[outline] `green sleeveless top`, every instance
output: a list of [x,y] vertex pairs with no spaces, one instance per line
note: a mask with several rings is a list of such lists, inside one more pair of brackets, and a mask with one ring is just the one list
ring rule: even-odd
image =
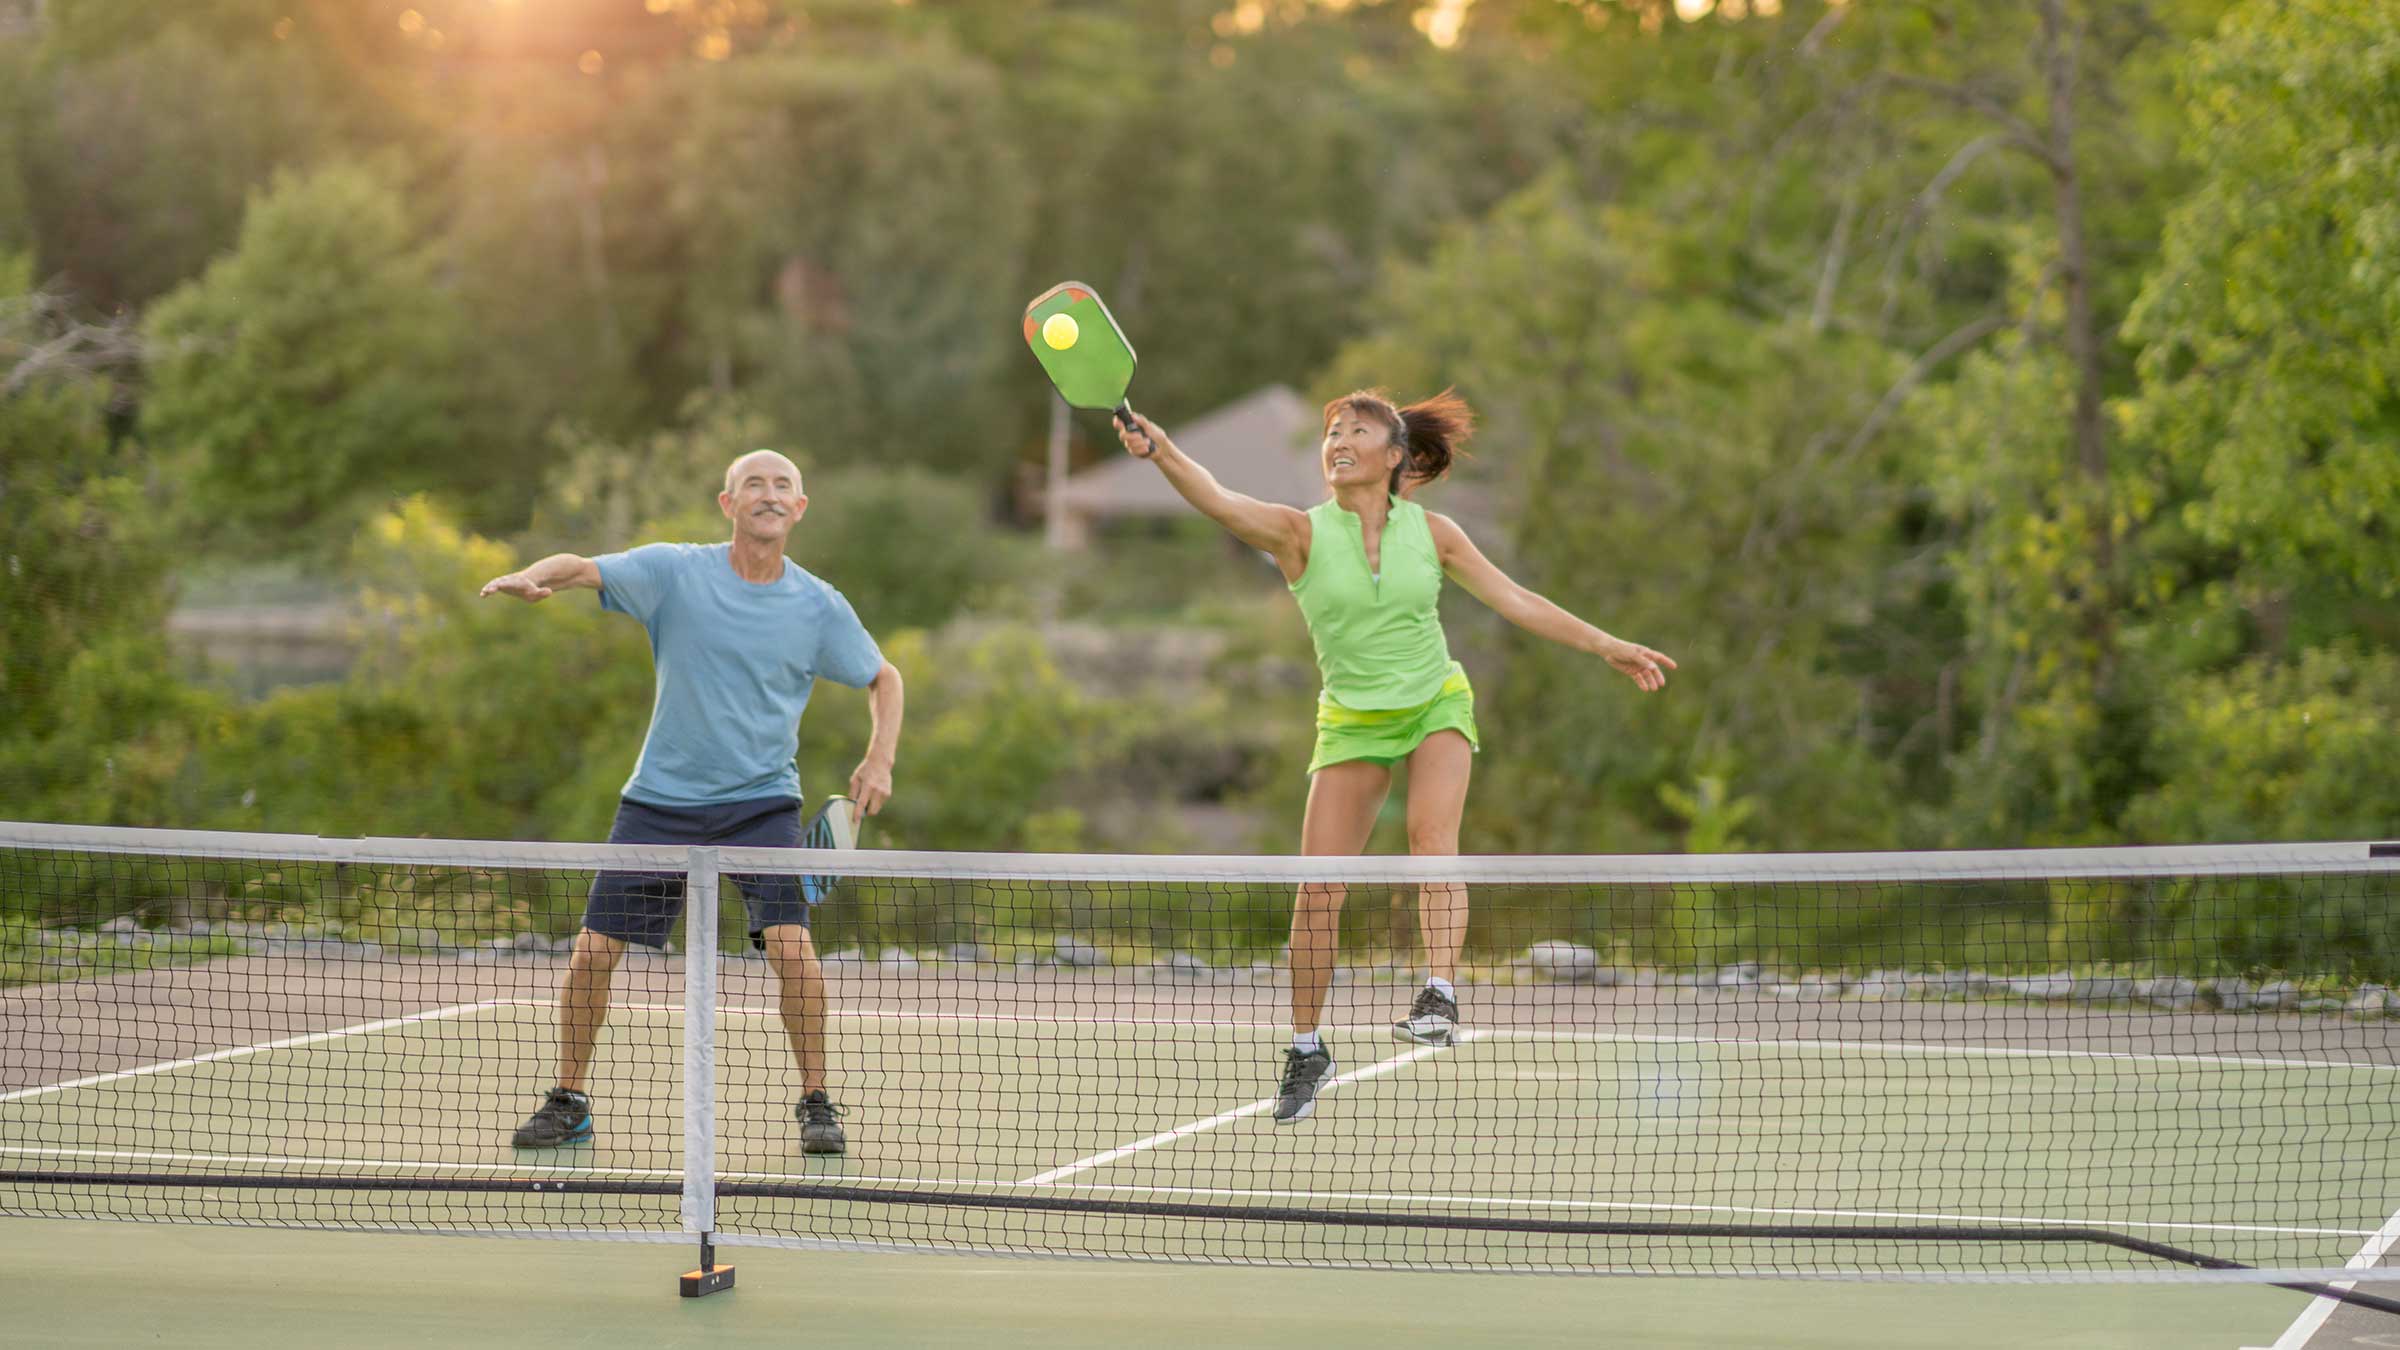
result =
[[1436,609],[1444,577],[1424,509],[1395,496],[1380,545],[1380,577],[1368,570],[1361,518],[1330,499],[1307,511],[1313,532],[1304,574],[1290,585],[1313,639],[1326,696],[1344,707],[1357,710],[1388,710],[1417,707],[1437,697],[1453,667]]

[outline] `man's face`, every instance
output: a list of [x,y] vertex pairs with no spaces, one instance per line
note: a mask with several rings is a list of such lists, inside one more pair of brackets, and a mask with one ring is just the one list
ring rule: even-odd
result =
[[733,524],[737,536],[780,545],[804,511],[807,503],[798,469],[785,457],[766,450],[743,456],[728,471],[726,486],[718,498],[721,510]]

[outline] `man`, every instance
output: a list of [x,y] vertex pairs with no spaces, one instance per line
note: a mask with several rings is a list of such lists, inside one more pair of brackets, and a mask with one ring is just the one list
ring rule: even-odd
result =
[[[609,835],[609,843],[797,847],[801,841],[800,787],[795,767],[798,723],[817,677],[870,690],[872,727],[868,751],[850,779],[850,794],[864,814],[874,815],[889,797],[903,707],[902,682],[839,591],[785,559],[784,543],[808,505],[799,470],[780,453],[758,449],[728,467],[718,502],[733,528],[729,544],[655,544],[595,558],[560,553],[488,582],[480,591],[540,602],[562,588],[597,588],[602,606],[642,621],[650,637],[657,683],[651,723]],[[604,872],[595,878],[561,991],[559,1077],[540,1108],[513,1135],[515,1146],[540,1148],[587,1141],[594,1131],[585,1075],[608,1010],[612,977],[628,942],[661,947],[683,906],[682,878]],[[795,876],[736,878],[746,900],[751,935],[779,978],[779,1013],[801,1073],[802,1098],[795,1110],[805,1153],[842,1153],[847,1143],[827,1085],[825,984],[808,926],[808,899]]]

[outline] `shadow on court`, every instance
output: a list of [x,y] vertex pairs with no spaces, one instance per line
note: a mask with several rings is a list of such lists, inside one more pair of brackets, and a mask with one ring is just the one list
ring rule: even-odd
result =
[[677,1299],[673,1279],[691,1255],[684,1247],[317,1233],[66,1221],[0,1220],[8,1340],[15,1345],[111,1347],[166,1339],[180,1347],[375,1346],[975,1346],[982,1350],[1304,1344],[1312,1347],[1542,1345],[1875,1350],[1940,1344],[1958,1350],[2205,1350],[2270,1344],[2308,1302],[2303,1296],[2254,1286],[2018,1286],[1417,1275],[745,1250],[727,1254],[740,1267],[740,1288],[702,1301]]

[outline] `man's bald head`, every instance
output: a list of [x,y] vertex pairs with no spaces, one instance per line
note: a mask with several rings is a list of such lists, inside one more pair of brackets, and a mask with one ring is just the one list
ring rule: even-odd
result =
[[772,450],[760,449],[739,456],[727,467],[724,489],[719,498],[720,508],[733,525],[737,541],[747,539],[759,547],[779,547],[808,505],[798,468],[788,458]]
[[779,474],[788,475],[796,490],[800,484],[802,475],[795,464],[781,453],[768,449],[757,449],[737,457],[726,469],[723,490],[727,494],[732,494],[740,480],[754,470],[772,477]]

